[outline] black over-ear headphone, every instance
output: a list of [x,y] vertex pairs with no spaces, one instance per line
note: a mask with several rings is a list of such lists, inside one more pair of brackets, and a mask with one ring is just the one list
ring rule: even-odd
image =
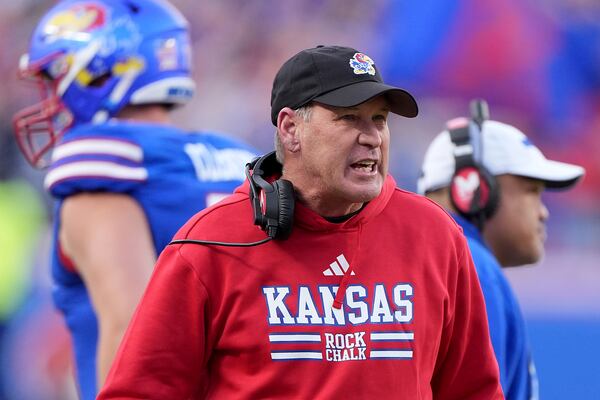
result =
[[278,179],[270,183],[264,178],[277,173],[281,174],[282,168],[281,164],[277,161],[275,150],[261,157],[257,158],[246,166],[246,174],[250,183],[250,200],[252,204],[254,219],[254,223],[259,226],[266,232],[268,236],[274,239],[286,239],[291,235],[294,214],[295,196],[293,185],[290,181],[283,179]]
[[278,179],[270,183],[265,178],[276,174],[280,174],[282,170],[281,164],[277,161],[275,150],[246,164],[246,174],[250,187],[249,195],[253,211],[254,223],[267,233],[268,237],[256,242],[242,243],[187,239],[172,240],[168,245],[189,243],[193,244],[238,247],[247,247],[259,245],[274,239],[283,240],[288,238],[292,231],[295,203],[295,195],[292,183],[284,179]]
[[471,105],[471,120],[454,120],[449,122],[447,127],[454,147],[455,170],[450,185],[450,199],[455,209],[464,217],[478,226],[481,230],[486,219],[490,218],[498,207],[499,193],[499,188],[495,178],[482,164],[483,156],[483,146],[482,129],[484,121],[489,118],[489,112],[487,104],[484,100],[472,100]]

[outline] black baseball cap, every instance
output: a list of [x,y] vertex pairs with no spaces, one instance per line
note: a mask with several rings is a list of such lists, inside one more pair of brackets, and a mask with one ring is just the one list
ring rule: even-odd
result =
[[366,55],[352,48],[337,46],[319,46],[301,51],[285,62],[276,75],[274,80],[271,97],[271,112],[272,124],[277,125],[278,112],[285,107],[296,109],[312,101],[316,101],[328,105],[342,107],[351,107],[362,103],[378,95],[385,94],[393,113],[411,118],[418,115],[418,106],[412,95],[404,90],[384,83],[372,59]]

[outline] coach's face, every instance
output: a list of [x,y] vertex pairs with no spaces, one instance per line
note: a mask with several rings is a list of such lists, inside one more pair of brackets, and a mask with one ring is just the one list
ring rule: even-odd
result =
[[292,181],[302,201],[322,216],[341,216],[360,209],[364,203],[373,199],[380,194],[388,169],[389,131],[387,121],[389,111],[387,102],[382,95],[361,104],[350,108],[336,107],[314,103],[310,117],[306,120],[297,118],[296,125],[297,151],[288,158],[284,164],[284,176]]
[[531,264],[539,261],[544,253],[544,242],[546,238],[545,223],[549,216],[548,210],[542,201],[541,195],[545,187],[543,181],[511,175],[502,175],[497,177],[500,190],[500,200],[497,212],[486,222],[483,234],[490,247],[502,266],[515,266]]

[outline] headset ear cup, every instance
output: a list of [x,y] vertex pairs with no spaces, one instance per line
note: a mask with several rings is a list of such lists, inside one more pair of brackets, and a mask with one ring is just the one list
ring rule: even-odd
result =
[[482,214],[487,218],[491,217],[496,209],[498,204],[498,190],[495,177],[489,173],[486,169],[478,165],[468,165],[457,170],[452,179],[450,187],[450,197],[453,205],[459,213],[468,218],[475,217]]
[[278,179],[273,184],[278,195],[279,204],[278,227],[276,238],[279,239],[287,239],[290,235],[292,230],[295,206],[295,194],[293,185],[290,181],[283,179]]
[[450,197],[455,208],[462,214],[466,216],[470,216],[478,213],[480,209],[477,203],[477,194],[480,189],[481,183],[481,179],[479,171],[476,167],[471,165],[460,168],[456,171],[452,179],[450,189]]
[[498,206],[499,200],[499,185],[498,185],[495,177],[486,169],[481,166],[479,169],[480,173],[481,181],[481,190],[487,192],[486,201],[482,205],[481,211],[485,216],[488,220],[495,212]]

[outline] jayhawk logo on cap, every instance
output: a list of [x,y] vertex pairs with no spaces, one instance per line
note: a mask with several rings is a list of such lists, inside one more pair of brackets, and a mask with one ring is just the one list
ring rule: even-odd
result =
[[75,5],[67,9],[62,10],[53,15],[48,21],[44,27],[43,32],[46,41],[51,42],[61,39],[67,39],[85,41],[89,39],[90,32],[105,25],[106,21],[106,12],[102,6],[91,3],[85,4]]
[[355,53],[353,57],[350,59],[349,63],[353,70],[354,74],[360,75],[364,74],[375,75],[376,72],[374,66],[374,61],[368,56],[363,53]]

